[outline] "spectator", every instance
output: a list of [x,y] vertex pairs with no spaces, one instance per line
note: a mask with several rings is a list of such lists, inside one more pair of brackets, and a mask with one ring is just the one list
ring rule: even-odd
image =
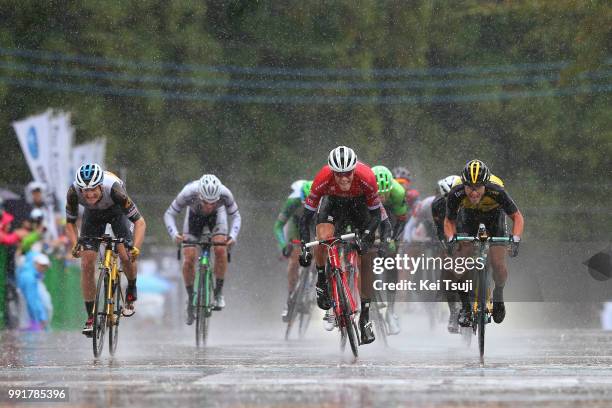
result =
[[27,233],[27,231],[20,229],[12,232],[12,223],[14,219],[13,215],[4,210],[4,204],[2,198],[0,198],[0,245],[11,246],[16,246]]
[[30,323],[28,330],[36,331],[45,329],[48,324],[48,312],[42,299],[39,287],[44,274],[50,265],[50,261],[47,255],[34,251],[30,251],[25,257],[24,261],[17,269],[17,284],[23,295],[26,301],[28,313],[30,318]]
[[23,238],[21,242],[21,252],[25,254],[32,249],[38,252],[42,252],[45,246],[45,242],[42,242],[46,229],[43,211],[38,208],[33,208],[27,221],[24,221],[23,226],[28,233]]
[[45,201],[45,195],[46,189],[44,184],[36,181],[32,181],[27,185],[25,190],[26,200],[33,208],[41,208],[46,205]]
[[0,288],[5,294],[6,307],[5,312],[6,328],[16,328],[19,323],[17,316],[16,302],[17,296],[17,292],[15,282],[15,265],[14,258],[17,246],[21,240],[28,232],[21,228],[13,231],[13,226],[14,216],[5,210],[2,198],[0,198],[0,246],[6,249],[6,263],[4,271],[0,270],[0,274],[5,274],[6,278],[5,288]]
[[36,181],[32,181],[25,187],[25,197],[26,201],[31,207],[30,212],[37,209],[42,212],[44,219],[44,223],[47,228],[44,234],[44,239],[48,245],[55,246],[54,242],[59,237],[58,226],[60,217],[57,211],[54,196],[48,194],[45,184]]

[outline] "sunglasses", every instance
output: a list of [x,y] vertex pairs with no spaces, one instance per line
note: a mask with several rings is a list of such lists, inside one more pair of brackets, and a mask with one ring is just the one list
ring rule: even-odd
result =
[[334,172],[334,174],[336,177],[343,178],[347,178],[351,177],[354,172],[354,170],[350,170],[352,171],[342,172]]
[[482,183],[480,184],[475,184],[469,185],[471,184],[465,184],[465,187],[468,189],[472,190],[476,190],[485,185],[486,184]]

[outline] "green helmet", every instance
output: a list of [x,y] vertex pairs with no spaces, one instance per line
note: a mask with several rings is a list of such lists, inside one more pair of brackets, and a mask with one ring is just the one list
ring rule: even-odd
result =
[[311,187],[313,182],[312,180],[310,181],[305,181],[302,186],[302,195],[303,199],[301,200],[305,200],[309,195],[311,190]]
[[392,184],[393,176],[391,172],[387,167],[383,166],[376,166],[371,169],[375,174],[378,186],[378,193],[381,194],[387,193],[391,190]]

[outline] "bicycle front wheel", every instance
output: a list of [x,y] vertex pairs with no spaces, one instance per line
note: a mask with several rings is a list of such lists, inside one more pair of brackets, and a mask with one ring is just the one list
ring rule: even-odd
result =
[[204,346],[206,345],[209,329],[209,324],[213,309],[212,305],[213,285],[212,272],[207,268],[200,271],[196,309],[196,343],[197,347]]
[[118,342],[118,336],[119,330],[118,330],[120,319],[122,312],[122,302],[121,291],[120,278],[118,275],[118,279],[113,283],[113,303],[111,321],[109,325],[109,349],[111,356],[114,356],[115,354]]
[[205,302],[204,310],[204,317],[202,327],[201,325],[203,343],[206,345],[208,336],[210,329],[210,322],[212,315],[212,311],[214,310],[213,303],[214,284],[212,272],[210,269],[207,269],[205,276],[205,282],[206,294],[204,298]]
[[109,278],[110,274],[107,268],[102,268],[99,275],[97,284],[94,308],[93,337],[93,351],[95,358],[99,357],[102,353],[107,322],[106,307],[106,294],[109,282]]
[[341,304],[342,315],[339,324],[345,328],[346,334],[353,354],[356,359],[358,356],[358,345],[356,325],[352,313],[351,306],[349,302],[345,287],[340,276],[338,276],[336,280],[338,292]]
[[205,286],[204,279],[205,271],[199,270],[198,283],[196,297],[196,306],[195,310],[196,314],[195,337],[196,341],[196,347],[200,347],[203,343],[202,334],[202,326],[204,322],[205,290]]
[[[485,337],[485,326],[487,322],[487,283],[486,279],[481,279],[479,283],[478,300],[478,314],[476,318],[476,322],[478,326],[478,338],[480,358],[480,363],[484,365]],[[486,268],[481,275],[482,276],[486,276]]]
[[297,303],[300,301],[302,289],[302,283],[300,278],[294,292],[291,296],[288,301],[287,310],[287,326],[285,332],[285,340],[288,340],[290,335],[291,330],[296,319],[297,312]]
[[314,271],[311,267],[304,270],[305,277],[300,303],[300,313],[299,336],[301,340],[304,337],[312,316],[312,310],[316,302],[315,291],[315,278]]
[[[295,289],[288,303],[287,326],[285,336],[285,340],[288,340],[292,328],[299,314],[299,338],[303,337],[305,331],[308,324],[310,310],[309,311],[310,304],[308,304],[308,294],[307,290],[309,286],[309,280],[310,270],[307,268],[300,268],[299,278]],[[308,320],[304,320],[307,316]]]

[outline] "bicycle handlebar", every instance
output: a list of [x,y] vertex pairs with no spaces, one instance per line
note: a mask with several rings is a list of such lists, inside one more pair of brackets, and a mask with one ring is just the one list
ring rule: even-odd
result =
[[125,239],[123,238],[113,238],[109,235],[105,235],[101,237],[87,236],[80,236],[77,242],[81,244],[86,240],[94,240],[106,243],[125,243]]
[[512,238],[513,237],[489,237],[482,239],[484,238],[474,237],[468,237],[458,236],[453,239],[458,242],[480,242],[503,243],[510,243],[514,242]]
[[[186,241],[181,243],[177,245],[177,260],[181,260],[181,248],[186,246],[197,245],[201,247],[208,246],[227,246],[227,243],[213,242],[209,240],[205,240],[207,241],[202,241],[194,242]],[[231,263],[231,253],[229,248],[231,248],[232,247],[228,247],[227,253],[227,257],[228,263]]]
[[201,246],[209,246],[207,245],[214,246],[227,246],[227,244],[225,243],[221,243],[209,241],[205,241],[193,242],[185,241],[180,244],[180,246],[196,245]]
[[338,236],[325,240],[318,240],[310,242],[304,244],[304,247],[307,248],[313,247],[322,244],[330,243],[338,240],[342,241],[346,241],[357,237],[356,233],[348,233],[350,234],[346,234]]

